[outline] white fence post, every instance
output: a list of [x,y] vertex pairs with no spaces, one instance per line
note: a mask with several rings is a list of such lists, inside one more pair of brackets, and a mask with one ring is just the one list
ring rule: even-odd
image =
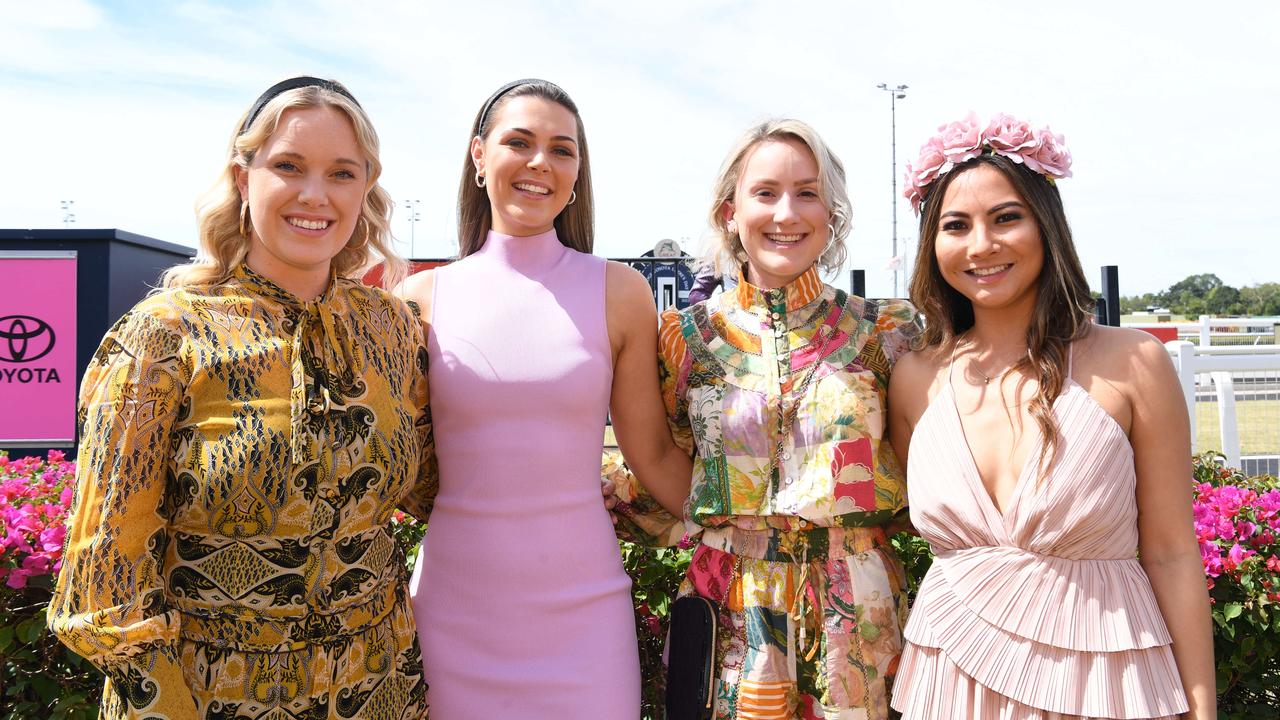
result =
[[1195,346],[1187,341],[1170,341],[1165,344],[1176,362],[1179,381],[1189,417],[1192,452],[1196,452],[1195,372],[1194,365]]
[[1230,467],[1241,468],[1241,450],[1236,409],[1234,385],[1231,372],[1219,372],[1209,373],[1216,389],[1222,448],[1227,463]]
[[1210,325],[1209,322],[1210,318],[1208,315],[1199,315],[1200,331],[1200,347],[1211,347]]

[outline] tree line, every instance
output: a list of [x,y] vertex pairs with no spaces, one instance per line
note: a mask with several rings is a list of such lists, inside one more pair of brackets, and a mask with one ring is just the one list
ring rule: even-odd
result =
[[1263,283],[1238,289],[1226,284],[1213,273],[1190,275],[1161,292],[1121,297],[1121,312],[1129,314],[1155,307],[1167,309],[1172,313],[1189,316],[1210,315],[1233,316],[1271,316],[1280,315],[1280,283]]

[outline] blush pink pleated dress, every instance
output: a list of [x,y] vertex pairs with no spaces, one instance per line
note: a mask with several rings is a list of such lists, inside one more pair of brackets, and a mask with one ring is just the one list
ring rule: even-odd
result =
[[600,458],[613,373],[605,315],[605,260],[563,247],[553,231],[528,238],[490,233],[480,252],[436,270],[428,343],[432,412],[441,483],[412,582],[413,604],[421,640],[432,720],[519,718],[526,720],[636,720],[640,713],[640,674],[629,581],[600,491]]
[[1042,481],[1036,478],[1040,444],[1033,447],[1004,514],[998,511],[980,478],[959,419],[949,372],[948,383],[930,403],[913,432],[909,454],[908,483],[912,522],[937,554],[910,613],[892,704],[908,720],[974,718],[1008,720],[1035,718],[1167,718],[1188,710],[1170,646],[1171,640],[1146,575],[1136,558],[1138,536],[1133,453],[1126,434],[1084,388],[1069,378],[1053,407],[1062,437],[1059,458]]

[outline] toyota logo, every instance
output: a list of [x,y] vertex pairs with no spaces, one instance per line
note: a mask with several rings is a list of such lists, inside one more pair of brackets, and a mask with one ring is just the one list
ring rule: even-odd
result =
[[8,315],[0,318],[0,361],[19,363],[32,362],[47,355],[55,346],[55,332],[49,324],[38,318],[26,315]]

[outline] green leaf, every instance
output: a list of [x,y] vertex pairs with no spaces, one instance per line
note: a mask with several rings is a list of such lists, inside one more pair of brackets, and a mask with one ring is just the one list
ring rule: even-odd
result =
[[1229,603],[1224,606],[1223,616],[1227,622],[1241,615],[1243,608],[1240,603]]
[[17,636],[20,641],[26,644],[30,644],[36,641],[44,631],[44,624],[42,619],[30,618],[18,624],[17,631]]
[[6,626],[0,626],[0,652],[7,650],[13,643],[15,632],[12,626],[4,625]]

